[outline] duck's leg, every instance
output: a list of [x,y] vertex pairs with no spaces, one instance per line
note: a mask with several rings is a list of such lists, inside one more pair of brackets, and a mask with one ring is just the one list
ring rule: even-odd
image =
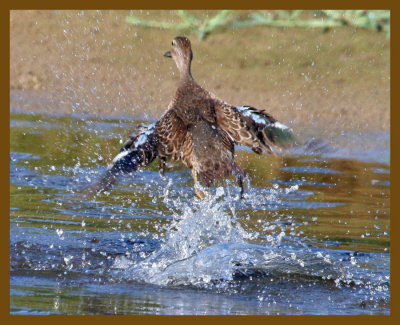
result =
[[203,192],[197,187],[198,183],[196,171],[193,169],[191,169],[193,178],[194,180],[194,184],[195,194],[202,200],[203,200],[205,196]]
[[233,167],[233,171],[241,190],[240,193],[240,198],[243,199],[244,197],[244,180],[246,176],[246,174],[241,168],[238,164],[234,163]]
[[244,198],[243,194],[244,195],[243,178],[241,175],[237,178],[238,184],[239,185],[241,190],[240,193],[240,199],[243,199]]
[[162,178],[164,178],[165,165],[166,159],[162,157],[163,158],[159,158],[159,173]]

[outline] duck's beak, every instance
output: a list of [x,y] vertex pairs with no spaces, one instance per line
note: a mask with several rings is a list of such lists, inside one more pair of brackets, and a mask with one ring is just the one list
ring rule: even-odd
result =
[[171,52],[169,51],[165,53],[164,56],[165,57],[172,58]]

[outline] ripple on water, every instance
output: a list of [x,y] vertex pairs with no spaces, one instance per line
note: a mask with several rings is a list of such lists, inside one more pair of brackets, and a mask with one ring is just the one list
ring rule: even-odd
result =
[[[244,200],[239,200],[239,189],[233,182],[214,188],[207,200],[200,202],[194,198],[190,172],[174,166],[164,179],[158,177],[156,166],[127,177],[115,186],[113,190],[94,197],[85,196],[80,190],[105,169],[121,139],[128,133],[114,120],[93,118],[89,122],[79,118],[32,116],[24,123],[24,116],[15,116],[11,125],[10,182],[10,302],[12,313],[70,313],[145,313],[268,314],[335,314],[390,313],[390,254],[384,253],[389,249],[390,223],[390,170],[387,164],[341,158],[339,150],[314,141],[312,154],[303,148],[296,155],[277,157],[256,156],[248,152],[238,151],[238,158],[248,171],[253,185],[246,189]],[[33,130],[43,133],[40,137],[25,136]]]

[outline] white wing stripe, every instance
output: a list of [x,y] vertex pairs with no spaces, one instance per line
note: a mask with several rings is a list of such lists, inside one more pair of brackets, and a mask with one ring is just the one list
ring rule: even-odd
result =
[[259,124],[262,124],[268,127],[272,127],[277,128],[284,130],[288,129],[290,128],[282,123],[278,122],[271,123],[267,121],[260,116],[260,114],[257,114],[255,109],[251,107],[247,106],[236,106],[236,109],[241,112],[244,116],[249,117],[255,122]]
[[109,168],[118,161],[131,152],[133,150],[126,150],[121,152],[113,159],[111,166],[110,164]]
[[155,123],[152,124],[148,126],[146,131],[141,134],[140,135],[137,139],[135,143],[135,147],[133,148],[137,149],[140,145],[144,144],[148,140],[148,136],[153,133],[155,127]]
[[281,130],[288,129],[290,128],[288,127],[282,123],[278,122],[276,122],[272,124],[273,127],[283,129]]
[[252,118],[254,122],[261,124],[267,125],[267,126],[271,124],[265,120],[262,118],[257,114],[255,114],[255,110],[248,106],[237,106],[236,108],[245,116]]

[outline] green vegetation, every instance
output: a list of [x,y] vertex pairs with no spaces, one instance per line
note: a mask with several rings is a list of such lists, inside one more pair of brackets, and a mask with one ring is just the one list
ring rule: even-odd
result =
[[317,10],[313,11],[295,10],[266,10],[249,13],[248,18],[243,19],[238,11],[228,10],[221,10],[217,12],[215,16],[211,17],[206,16],[202,18],[191,13],[185,10],[178,10],[177,13],[182,21],[181,23],[150,21],[131,16],[126,17],[126,22],[139,26],[166,29],[189,30],[196,33],[201,40],[207,37],[211,32],[220,27],[237,28],[258,25],[262,25],[274,27],[290,27],[321,28],[325,31],[332,27],[345,26],[351,26],[382,31],[386,31],[388,38],[390,35],[390,10]]

